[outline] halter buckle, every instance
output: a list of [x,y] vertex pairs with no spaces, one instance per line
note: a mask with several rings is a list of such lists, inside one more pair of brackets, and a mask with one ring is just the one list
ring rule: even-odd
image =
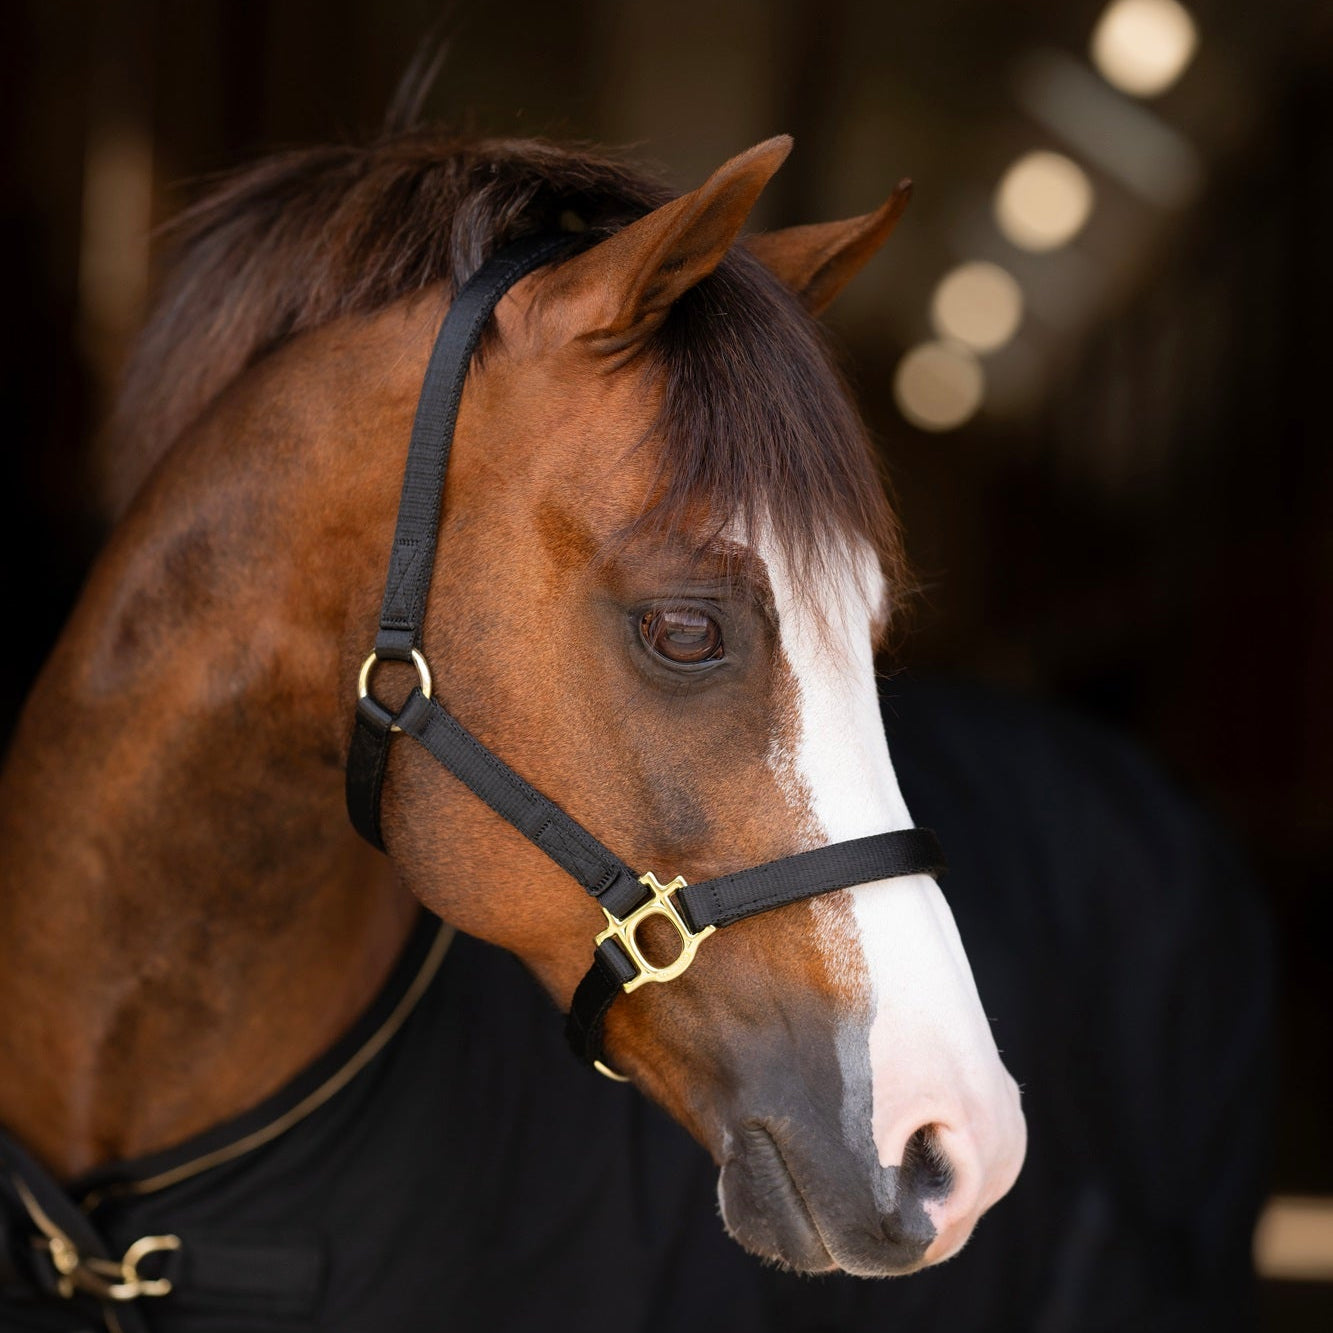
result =
[[57,1293],[66,1300],[72,1298],[76,1290],[87,1292],[101,1299],[123,1302],[146,1297],[161,1297],[171,1293],[174,1284],[167,1278],[149,1279],[138,1273],[138,1263],[152,1253],[177,1251],[183,1246],[178,1236],[168,1235],[142,1237],[132,1243],[119,1263],[81,1255],[71,1241],[63,1235],[53,1237],[46,1241],[52,1263],[58,1274]]
[[168,1278],[147,1278],[139,1275],[138,1264],[153,1253],[178,1251],[183,1247],[180,1238],[173,1234],[145,1236],[133,1241],[119,1262],[81,1254],[75,1242],[52,1221],[20,1177],[16,1182],[17,1190],[32,1220],[42,1235],[33,1242],[37,1248],[46,1250],[56,1274],[56,1291],[63,1299],[71,1299],[77,1291],[87,1292],[100,1299],[124,1302],[146,1297],[164,1297],[173,1291],[173,1283]]
[[[710,925],[696,933],[691,930],[674,901],[674,894],[688,883],[679,874],[664,886],[651,871],[640,877],[639,882],[649,889],[652,897],[623,918],[617,918],[603,906],[603,911],[608,923],[607,928],[594,938],[597,947],[613,937],[617,941],[638,970],[636,975],[623,984],[624,993],[630,993],[646,982],[667,982],[680,976],[693,962],[699,943],[713,933],[717,927]],[[665,918],[675,930],[680,940],[681,952],[668,964],[659,967],[648,960],[637,945],[636,932],[641,923],[654,915]]]

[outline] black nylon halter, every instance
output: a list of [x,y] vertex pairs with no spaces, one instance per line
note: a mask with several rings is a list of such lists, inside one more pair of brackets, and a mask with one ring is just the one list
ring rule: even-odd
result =
[[[641,876],[480,742],[431,695],[431,676],[421,649],[422,624],[435,557],[446,470],[458,410],[470,362],[489,317],[505,292],[522,277],[570,248],[572,238],[562,235],[520,240],[491,258],[455,296],[433,348],[414,420],[375,649],[363,665],[346,775],[347,804],[354,827],[376,847],[384,849],[380,828],[381,787],[393,732],[410,734],[450,772],[579,882],[605,909],[609,926],[597,939],[592,966],[576,990],[567,1023],[568,1039],[579,1056],[609,1074],[600,1060],[604,1017],[617,995],[648,980],[669,980],[687,967],[701,938],[738,920],[792,902],[866,882],[919,873],[938,875],[946,864],[934,833],[926,829],[904,829],[832,844],[689,886],[679,879],[662,886],[650,875]],[[387,659],[414,663],[420,680],[398,713],[391,712],[369,694],[369,677],[376,661]],[[658,969],[640,954],[633,938],[637,924],[649,915],[666,917],[680,936],[683,952],[673,964]]]

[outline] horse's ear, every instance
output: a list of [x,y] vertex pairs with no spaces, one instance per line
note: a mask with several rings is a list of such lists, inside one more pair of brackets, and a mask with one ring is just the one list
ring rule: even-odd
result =
[[889,237],[906,207],[913,186],[909,180],[902,180],[882,207],[868,214],[842,221],[793,227],[747,237],[744,244],[800,298],[812,315],[821,313]]
[[700,187],[658,208],[554,271],[548,291],[569,336],[587,339],[603,350],[618,351],[644,339],[661,323],[672,303],[717,266],[735,239],[764,186],[786,158],[792,145],[791,136],[781,135],[759,144],[721,165]]

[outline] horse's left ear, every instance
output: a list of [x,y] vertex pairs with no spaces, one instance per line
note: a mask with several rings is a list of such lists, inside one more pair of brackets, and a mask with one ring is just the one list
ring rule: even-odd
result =
[[555,269],[546,283],[544,308],[559,321],[559,331],[564,337],[581,339],[600,352],[618,352],[637,345],[661,324],[673,302],[717,267],[737,236],[764,186],[788,155],[793,140],[783,134],[759,144],[721,165],[700,187],[655,210]]
[[746,237],[744,245],[799,297],[812,314],[820,314],[890,236],[910,199],[912,183],[903,179],[883,206],[871,213],[842,221],[793,227]]

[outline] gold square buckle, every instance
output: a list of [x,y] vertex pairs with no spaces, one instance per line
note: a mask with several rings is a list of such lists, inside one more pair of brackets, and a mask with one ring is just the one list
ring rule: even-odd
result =
[[[608,925],[595,939],[596,947],[614,937],[638,969],[637,975],[623,983],[623,990],[628,994],[645,982],[666,982],[679,977],[693,962],[699,943],[713,933],[717,927],[710,925],[696,933],[691,931],[674,900],[674,894],[688,883],[682,876],[677,876],[664,886],[651,871],[640,877],[639,882],[650,890],[652,897],[621,920],[603,908]],[[636,937],[637,929],[642,922],[653,916],[663,917],[672,925],[680,940],[681,950],[675,959],[663,966],[654,965],[640,951]]]

